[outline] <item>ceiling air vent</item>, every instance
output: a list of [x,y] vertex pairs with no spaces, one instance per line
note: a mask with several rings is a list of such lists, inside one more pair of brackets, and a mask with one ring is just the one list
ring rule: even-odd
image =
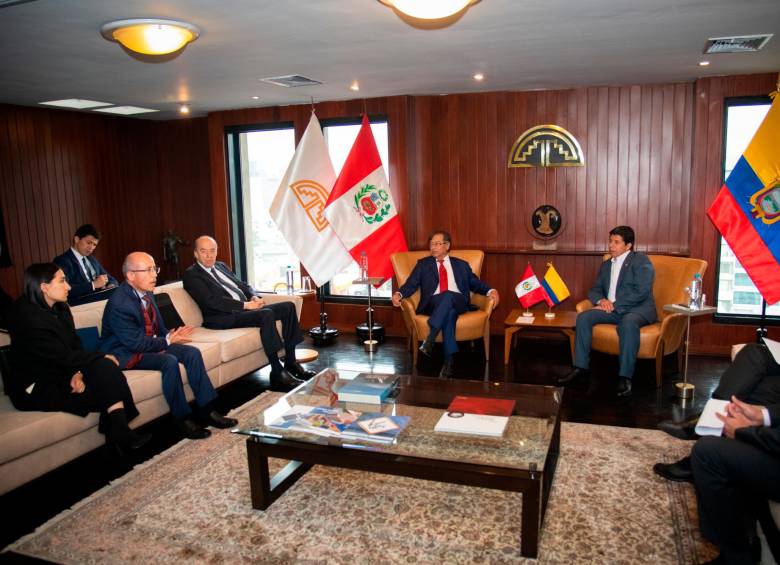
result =
[[754,35],[727,37],[709,38],[705,46],[703,53],[708,54],[734,53],[753,52],[762,49],[772,36],[774,34],[763,34],[759,35]]
[[263,78],[259,80],[268,83],[289,88],[295,87],[320,85],[323,83],[300,75],[285,75],[282,76]]

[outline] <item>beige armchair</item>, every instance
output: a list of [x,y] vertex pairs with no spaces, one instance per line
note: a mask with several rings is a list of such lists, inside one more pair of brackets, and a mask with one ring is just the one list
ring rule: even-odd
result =
[[[707,267],[707,262],[699,259],[658,255],[648,255],[655,271],[655,278],[653,292],[658,319],[656,323],[644,326],[640,330],[640,344],[638,359],[655,359],[656,384],[660,388],[662,375],[662,365],[664,356],[679,350],[685,333],[686,319],[681,314],[665,312],[662,307],[667,304],[687,302],[687,296],[684,289],[688,286],[696,273],[703,275]],[[619,355],[619,344],[616,324],[598,324],[593,327],[592,350],[614,355]],[[592,308],[592,303],[586,299],[575,305],[578,313]]]
[[[487,296],[471,293],[471,303],[478,307],[478,310],[466,312],[458,317],[456,328],[456,341],[483,339],[486,359],[489,359],[489,321],[494,303]],[[409,343],[413,356],[413,366],[417,363],[418,344],[426,338],[429,332],[429,327],[427,323],[429,316],[415,313],[420,300],[420,293],[418,289],[412,296],[402,299],[401,308],[404,321],[410,336]],[[409,277],[417,261],[429,255],[429,251],[398,252],[391,255],[391,261],[398,286],[402,285]],[[484,252],[480,250],[461,250],[449,252],[451,256],[467,261],[475,274],[479,277],[484,259]],[[442,341],[441,332],[437,337],[437,343]]]

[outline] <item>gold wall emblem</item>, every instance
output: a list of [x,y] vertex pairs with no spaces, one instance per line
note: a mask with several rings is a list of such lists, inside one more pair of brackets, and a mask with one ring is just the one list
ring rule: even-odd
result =
[[328,196],[328,192],[323,186],[312,180],[300,180],[290,185],[299,203],[316,229],[320,232],[328,226],[328,222],[324,215],[324,211]]
[[508,168],[525,167],[584,166],[585,162],[584,156],[577,140],[572,134],[563,128],[555,125],[540,125],[529,129],[516,140],[510,152],[508,160]]

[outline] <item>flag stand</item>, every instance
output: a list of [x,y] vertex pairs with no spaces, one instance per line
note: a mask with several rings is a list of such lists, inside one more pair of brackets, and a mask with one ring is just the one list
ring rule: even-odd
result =
[[521,314],[525,317],[533,317],[534,314],[526,307],[526,310]]
[[548,305],[548,312],[545,313],[545,318],[550,319],[551,319],[555,318],[556,314],[552,311],[552,307],[549,307]]
[[316,345],[331,345],[339,334],[339,330],[334,328],[327,327],[328,315],[325,311],[325,293],[323,287],[318,287],[317,291],[320,304],[320,325],[312,328],[307,332]]
[[762,298],[762,305],[761,316],[759,322],[759,326],[756,331],[757,333],[757,342],[762,343],[763,338],[768,334],[768,330],[766,326],[766,308],[767,304],[766,300]]

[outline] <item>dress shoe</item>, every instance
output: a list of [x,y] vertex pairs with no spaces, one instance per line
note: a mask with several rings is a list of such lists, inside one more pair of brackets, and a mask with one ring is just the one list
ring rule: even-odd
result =
[[617,397],[626,397],[631,396],[632,390],[632,380],[628,378],[624,377],[620,377],[617,390]]
[[276,390],[286,392],[298,386],[304,382],[303,380],[298,378],[285,369],[281,369],[278,371],[271,371],[270,378],[270,385]]
[[130,430],[130,433],[120,439],[121,438],[108,437],[108,444],[115,449],[119,456],[123,457],[127,456],[131,452],[139,449],[151,440],[153,434],[147,433],[140,434]]
[[182,435],[189,439],[204,439],[210,436],[211,432],[207,429],[199,425],[191,418],[188,417],[182,420],[177,421],[176,426]]
[[211,426],[217,428],[224,429],[234,427],[238,424],[237,419],[225,417],[215,410],[211,410],[200,418],[200,421],[203,426]]
[[583,377],[589,377],[590,371],[587,369],[580,368],[575,366],[572,371],[566,375],[557,379],[557,383],[564,385],[570,383],[576,379]]
[[699,438],[695,431],[695,427],[698,420],[698,416],[681,422],[676,422],[672,420],[664,420],[657,425],[658,429],[676,438],[684,440],[695,440]]
[[446,358],[442,367],[439,374],[439,378],[451,378],[454,374],[454,361],[452,357],[448,357],[450,358]]
[[693,482],[693,476],[690,457],[688,456],[674,463],[669,464],[657,463],[653,466],[653,471],[658,475],[665,479],[677,482]]
[[303,367],[297,362],[291,363],[284,363],[284,369],[289,373],[295,377],[304,381],[305,381],[313,377],[316,373],[312,371],[307,370]]
[[434,339],[428,338],[425,339],[419,347],[419,351],[429,357],[431,356],[433,351],[434,345]]

